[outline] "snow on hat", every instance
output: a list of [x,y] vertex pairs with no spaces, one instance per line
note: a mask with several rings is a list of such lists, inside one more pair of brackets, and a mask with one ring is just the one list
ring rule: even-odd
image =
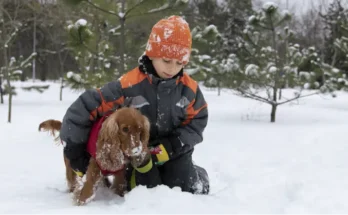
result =
[[160,58],[165,58],[176,59],[183,62],[184,64],[188,63],[190,57],[191,49],[192,42],[190,29],[188,24],[182,17],[178,16],[171,16],[166,19],[162,19],[153,26],[149,39],[147,43],[145,54],[149,57]]

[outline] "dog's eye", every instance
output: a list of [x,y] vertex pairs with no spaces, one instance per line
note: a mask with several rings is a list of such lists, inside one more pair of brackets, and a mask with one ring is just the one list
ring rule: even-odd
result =
[[128,133],[129,132],[129,128],[128,127],[124,127],[122,130],[123,132]]

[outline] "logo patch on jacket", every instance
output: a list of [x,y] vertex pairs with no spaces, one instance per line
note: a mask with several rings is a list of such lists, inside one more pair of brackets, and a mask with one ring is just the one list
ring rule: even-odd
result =
[[146,105],[150,105],[150,103],[142,96],[136,96],[134,97],[127,97],[124,102],[124,105],[128,107],[139,108],[140,108]]
[[180,101],[176,103],[176,106],[183,108],[187,107],[190,103],[188,99],[184,96],[182,96],[180,100],[178,100]]

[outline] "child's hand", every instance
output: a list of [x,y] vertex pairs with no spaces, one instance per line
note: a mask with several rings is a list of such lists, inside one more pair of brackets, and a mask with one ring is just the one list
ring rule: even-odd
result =
[[155,164],[160,165],[164,164],[166,162],[177,155],[181,151],[182,145],[182,144],[178,137],[178,134],[173,134],[166,137],[153,141],[150,145],[149,149],[152,156],[152,160],[153,160]]
[[169,156],[168,153],[163,144],[160,144],[154,147],[150,147],[150,152],[152,156],[152,159],[156,165],[161,165],[168,161],[169,160]]

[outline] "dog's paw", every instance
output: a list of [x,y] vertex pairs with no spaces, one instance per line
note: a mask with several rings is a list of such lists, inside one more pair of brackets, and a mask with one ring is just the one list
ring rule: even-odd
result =
[[86,186],[86,180],[85,176],[77,180],[77,186],[76,186],[74,191],[73,194],[74,203],[79,206],[85,205],[93,200],[95,196],[97,185],[99,181],[97,181],[96,185],[92,186],[88,186],[88,183]]
[[78,206],[82,206],[87,204],[93,200],[95,196],[94,193],[93,195],[86,199],[83,199],[85,198],[75,200],[75,204]]
[[117,186],[112,187],[113,192],[117,195],[121,197],[125,197],[123,196],[125,195],[127,191],[126,190],[126,185],[124,184],[120,184]]
[[75,191],[74,196],[74,204],[78,206],[82,206],[87,204],[93,200],[95,196],[95,192],[89,192],[84,189],[83,189],[79,191]]

